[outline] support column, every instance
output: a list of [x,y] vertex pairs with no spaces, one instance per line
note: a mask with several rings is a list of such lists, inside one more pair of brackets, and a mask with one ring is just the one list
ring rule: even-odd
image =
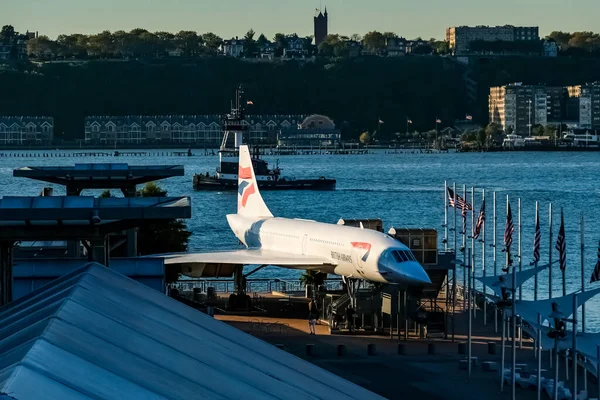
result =
[[12,269],[12,252],[13,242],[2,242],[0,246],[0,306],[10,303],[12,300],[12,286],[13,282]]
[[[138,255],[137,244],[137,228],[133,228],[126,232],[127,244],[127,257],[135,257]],[[136,195],[136,186],[134,185],[122,190],[123,195],[128,198],[135,197]]]
[[107,249],[106,242],[106,238],[103,239],[96,239],[91,242],[91,249],[92,257],[93,261],[108,267]]

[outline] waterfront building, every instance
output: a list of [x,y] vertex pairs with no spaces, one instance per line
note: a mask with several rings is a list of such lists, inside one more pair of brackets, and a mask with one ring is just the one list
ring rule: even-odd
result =
[[600,82],[596,82],[594,83],[567,87],[569,98],[571,99],[578,116],[579,128],[584,129],[600,129]]
[[49,117],[9,116],[0,116],[0,146],[29,145],[46,145],[51,144],[53,139],[54,125],[53,118]]
[[[157,116],[90,116],[85,118],[85,143],[106,145],[115,144],[135,145],[140,144],[196,144],[210,146],[217,146],[221,143],[222,135],[222,118],[217,115],[159,115]],[[279,132],[297,126],[306,118],[302,115],[248,115],[242,123],[249,126],[248,131],[247,143],[275,143]]]
[[326,6],[323,14],[319,9],[319,13],[314,18],[314,34],[315,46],[319,46],[326,38],[328,34],[328,15]]
[[504,26],[479,26],[471,27],[467,26],[451,27],[447,28],[446,33],[446,40],[449,44],[449,46],[454,55],[464,55],[470,52],[469,46],[471,42],[476,41],[496,42],[497,41],[509,42],[522,41],[539,41],[539,27],[517,27],[510,25]]
[[314,114],[307,117],[300,123],[295,126],[291,126],[281,129],[278,135],[277,142],[278,146],[301,146],[305,147],[334,146],[339,145],[341,138],[341,134],[340,130],[336,128],[335,123],[329,118],[323,115]]
[[489,122],[498,124],[504,132],[510,132],[522,136],[526,136],[530,134],[530,129],[535,125],[546,125],[548,122],[548,100],[545,86],[537,85],[523,85],[520,83],[514,83],[508,85],[490,88],[489,101]]

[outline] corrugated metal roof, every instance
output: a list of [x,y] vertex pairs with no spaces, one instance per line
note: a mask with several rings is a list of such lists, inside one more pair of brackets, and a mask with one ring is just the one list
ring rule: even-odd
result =
[[108,399],[155,399],[159,398],[180,399],[315,399],[381,399],[377,395],[178,302],[98,264],[91,264],[61,278],[20,300],[0,309],[0,393],[6,393],[20,400],[35,399],[76,399],[85,398]]

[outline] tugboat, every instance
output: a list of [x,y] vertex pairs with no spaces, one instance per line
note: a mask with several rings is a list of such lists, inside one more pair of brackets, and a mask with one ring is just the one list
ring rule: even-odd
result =
[[[237,190],[238,176],[238,150],[243,141],[243,135],[248,129],[248,125],[243,124],[245,116],[245,104],[243,100],[243,90],[241,86],[236,92],[236,101],[229,114],[225,116],[223,124],[224,133],[219,152],[219,165],[213,175],[208,172],[204,174],[194,174],[193,185],[195,190]],[[278,162],[274,169],[270,169],[267,162],[260,158],[258,147],[255,147],[252,156],[252,161],[257,182],[261,190],[335,190],[336,180],[323,177],[316,179],[298,179],[281,176],[281,169]],[[233,139],[233,148],[229,142],[231,135]]]

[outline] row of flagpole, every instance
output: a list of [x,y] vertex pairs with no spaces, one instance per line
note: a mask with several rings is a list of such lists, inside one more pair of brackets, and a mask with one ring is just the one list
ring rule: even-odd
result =
[[[445,181],[444,186],[445,217],[444,222],[444,240],[446,251],[448,247],[448,219],[447,204],[454,208],[454,245],[455,257],[453,273],[453,305],[456,301],[456,264],[460,263],[465,269],[463,276],[463,287],[468,288],[464,300],[468,297],[469,327],[469,358],[468,363],[470,367],[471,312],[475,315],[476,306],[472,308],[473,295],[476,291],[475,284],[475,240],[482,236],[482,253],[481,257],[482,275],[486,277],[485,262],[485,224],[486,220],[485,197],[485,190],[482,190],[482,201],[477,223],[475,223],[475,189],[471,187],[471,205],[466,200],[466,185],[463,185],[463,197],[457,194],[455,182],[451,190]],[[502,271],[506,273],[512,272],[512,306],[511,331],[512,340],[511,397],[515,399],[516,375],[516,340],[517,336],[516,317],[516,268],[510,253],[514,228],[509,196],[506,196],[506,223],[504,235],[504,247],[502,251],[506,253],[506,266]],[[561,208],[561,223],[555,246],[559,256],[559,262],[562,278],[562,294],[566,297],[566,239],[563,210]],[[532,266],[537,269],[541,256],[541,234],[538,202],[536,203],[535,225]],[[548,297],[552,299],[552,257],[553,249],[552,224],[553,220],[552,203],[549,203],[549,258]],[[585,292],[584,218],[581,214],[580,226],[581,293]],[[462,245],[463,259],[462,263],[457,260],[457,208],[462,210]],[[518,198],[517,228],[519,272],[522,270],[521,199]],[[497,250],[496,233],[496,192],[493,192],[493,246],[494,275],[498,276],[496,257]],[[573,313],[573,334],[572,357],[576,361],[577,347],[577,296],[574,296]],[[501,389],[503,389],[504,376],[505,332],[505,313],[502,307],[502,342]],[[471,210],[471,249],[466,249],[466,210]],[[599,241],[598,260],[589,283],[600,281],[600,243]],[[535,354],[541,364],[541,338],[538,331],[535,347]],[[534,300],[538,301],[539,280],[536,272],[534,286]],[[581,330],[585,334],[585,304],[582,304]],[[574,361],[574,390],[577,395],[576,365]],[[486,302],[484,300],[484,325],[487,324]],[[495,330],[497,333],[497,308],[495,308]],[[454,341],[454,318],[452,318],[452,338]],[[558,374],[558,358],[556,358],[555,373]],[[522,300],[522,291],[519,285],[519,300]],[[538,399],[540,373],[538,367]],[[522,335],[520,331],[518,340],[522,341]],[[555,396],[557,392],[556,377],[555,382]],[[469,280],[465,282],[468,270]],[[451,309],[454,315],[454,304]],[[552,368],[552,357],[549,364]],[[484,284],[483,291],[487,291]],[[467,252],[469,256],[467,265]]]
[[[482,203],[477,222],[475,222],[475,211],[473,205],[466,200],[466,185],[463,185],[463,197],[456,193],[456,183],[451,190],[445,182],[445,204],[454,208],[454,227],[449,230],[447,207],[445,211],[444,232],[445,249],[448,250],[448,230],[453,231],[454,241],[454,248],[457,249],[457,232],[462,236],[462,246],[460,250],[463,254],[462,264],[467,265],[467,237],[471,239],[471,264],[475,264],[475,242],[478,238],[482,242],[481,260],[482,274],[486,277],[485,262],[485,249],[486,245],[485,230],[486,223],[485,190],[482,190]],[[564,221],[564,213],[561,208],[561,224],[554,248],[558,251],[562,282],[562,294],[566,296],[566,239]],[[504,249],[501,251],[506,253],[506,267],[502,270],[507,273],[514,263],[511,253],[512,237],[515,229],[509,199],[507,195],[507,219],[504,237]],[[541,234],[539,214],[539,205],[536,201],[535,227],[533,249],[533,259],[532,266],[537,267],[541,257],[540,253],[541,245]],[[518,197],[517,228],[517,242],[518,246],[517,255],[519,272],[522,271],[522,224],[521,201]],[[496,257],[498,246],[496,236],[497,231],[496,200],[496,192],[493,192],[493,245],[494,275],[498,275]],[[584,225],[583,214],[580,218],[580,253],[582,271],[581,284],[581,291],[585,292]],[[549,203],[549,247],[548,263],[552,266],[552,249],[553,239],[552,224],[553,218],[552,203]],[[553,284],[552,268],[550,266],[548,276],[548,297],[553,298],[552,288]],[[539,280],[536,273],[535,277],[533,298],[537,300],[539,296]],[[457,231],[457,212],[461,208],[462,224],[462,231]],[[471,235],[467,231],[467,211],[471,211]],[[475,202],[474,188],[471,188],[471,203]],[[522,291],[519,289],[519,300],[522,300]],[[462,280],[466,287],[466,275]],[[591,282],[597,281],[593,278]],[[586,325],[583,321],[582,327]]]

